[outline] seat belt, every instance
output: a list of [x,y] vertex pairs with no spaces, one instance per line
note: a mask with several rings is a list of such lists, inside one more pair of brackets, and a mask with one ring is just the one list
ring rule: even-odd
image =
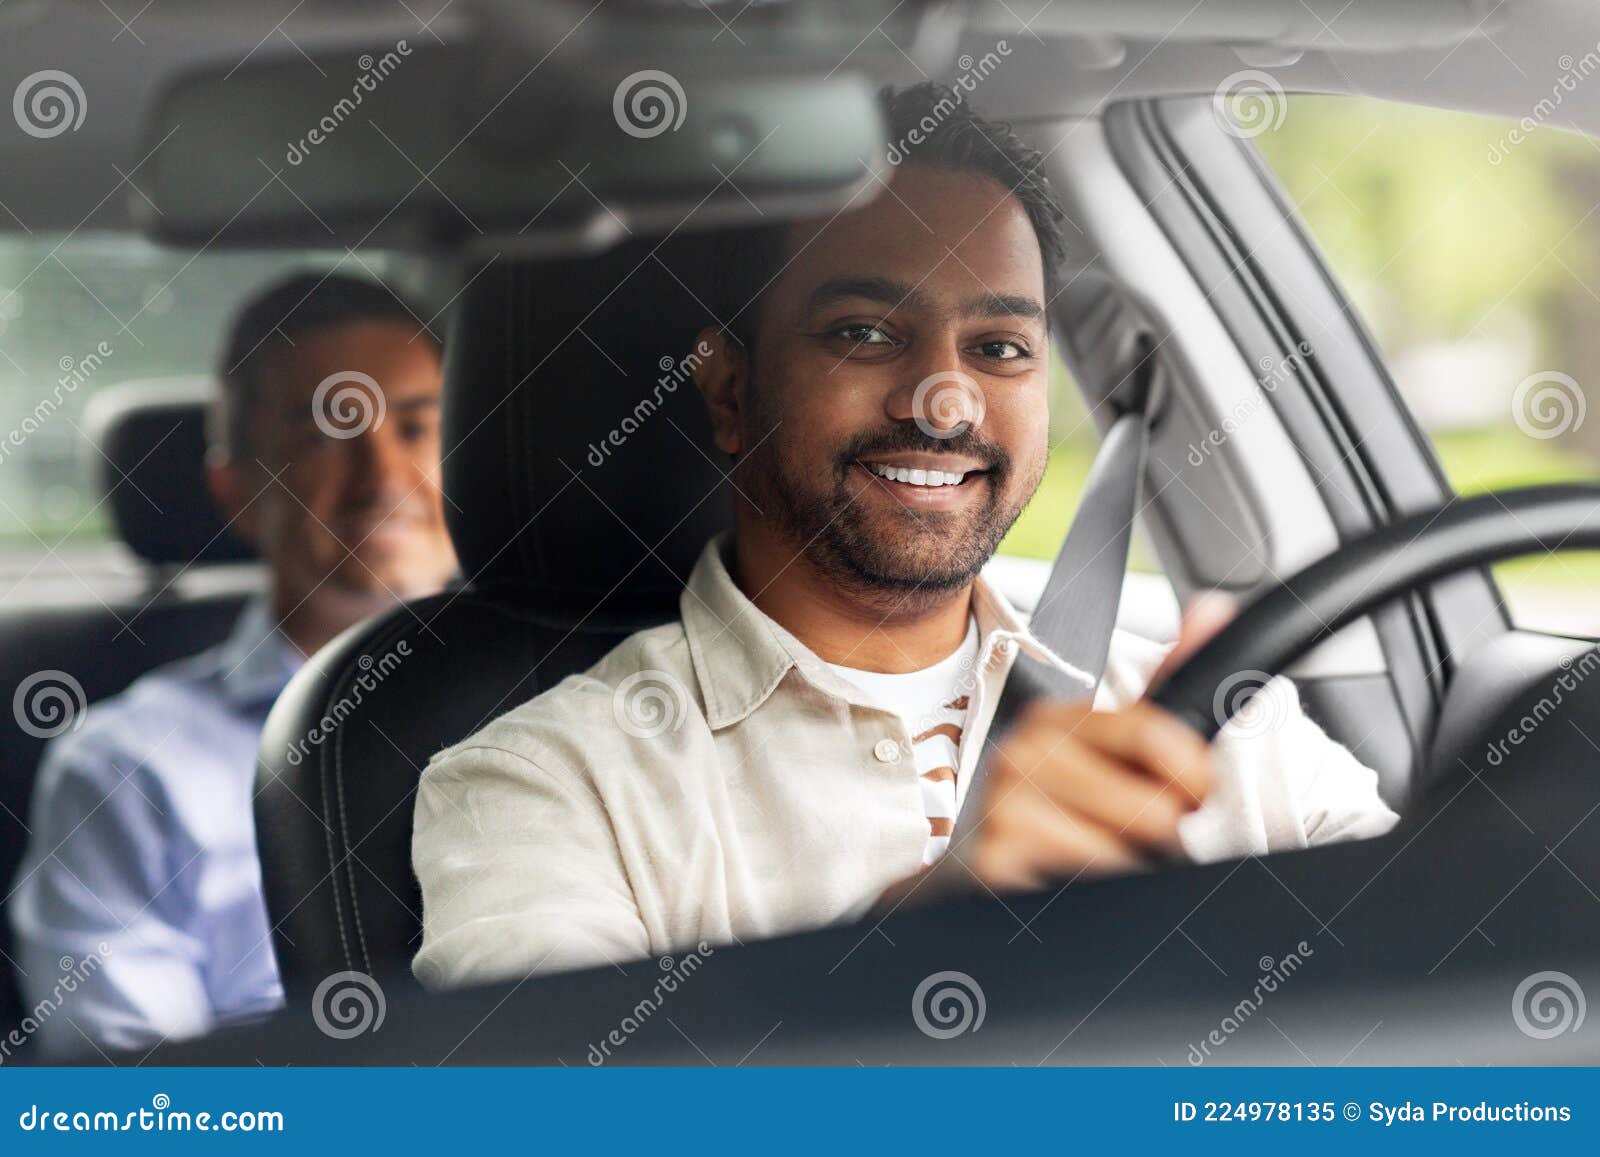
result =
[[[1096,453],[1078,509],[1029,621],[1029,632],[1051,651],[1090,676],[1094,685],[1086,689],[1079,678],[1021,652],[1011,668],[988,733],[996,738],[1009,730],[1025,705],[1038,698],[1075,699],[1094,694],[1104,671],[1117,616],[1140,497],[1152,417],[1158,408],[1157,361],[1146,342],[1136,367],[1107,399],[1119,412]],[[957,840],[978,821],[990,757],[978,760],[954,828]]]

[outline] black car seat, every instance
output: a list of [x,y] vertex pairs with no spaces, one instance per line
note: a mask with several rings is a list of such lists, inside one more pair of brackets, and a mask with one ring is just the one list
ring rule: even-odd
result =
[[[96,444],[100,481],[114,531],[133,557],[124,573],[87,575],[51,583],[17,582],[0,607],[0,687],[9,708],[0,712],[0,895],[9,897],[28,836],[27,818],[40,757],[53,729],[68,721],[54,709],[75,711],[70,702],[89,704],[118,692],[152,668],[206,648],[226,636],[246,599],[260,586],[259,567],[219,565],[249,561],[253,552],[228,532],[206,496],[204,473],[206,403],[213,386],[204,378],[138,381],[108,388],[91,398],[84,427]],[[9,920],[0,920],[0,1025],[16,1024],[20,1016]]]
[[635,630],[677,617],[680,591],[704,543],[731,520],[725,459],[712,445],[702,405],[684,362],[709,316],[691,270],[701,268],[703,242],[631,242],[599,258],[541,263],[499,260],[476,274],[462,298],[447,342],[443,462],[446,513],[466,581],[459,588],[397,608],[344,633],[308,661],[277,702],[263,735],[256,807],[258,839],[277,957],[291,1004],[334,973],[355,970],[407,985],[409,962],[420,943],[420,894],[410,864],[413,797],[421,771],[435,752],[471,734],[497,715],[590,665]]

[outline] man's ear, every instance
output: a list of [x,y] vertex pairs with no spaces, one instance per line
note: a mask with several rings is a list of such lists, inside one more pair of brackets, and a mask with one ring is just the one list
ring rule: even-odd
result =
[[207,454],[206,467],[207,487],[213,501],[221,512],[231,532],[243,540],[259,547],[259,518],[257,506],[243,466],[220,451],[214,449]]
[[742,451],[741,428],[749,378],[749,358],[743,346],[721,327],[704,328],[696,338],[693,378],[706,403],[716,444],[725,453],[736,455]]

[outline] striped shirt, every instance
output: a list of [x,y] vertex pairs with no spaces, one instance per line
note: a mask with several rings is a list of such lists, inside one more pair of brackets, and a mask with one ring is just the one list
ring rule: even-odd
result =
[[978,677],[974,670],[979,652],[979,635],[976,620],[970,618],[966,637],[956,651],[933,666],[907,673],[881,673],[828,664],[835,673],[869,695],[878,705],[900,717],[905,727],[908,744],[920,779],[923,808],[931,829],[923,856],[924,865],[932,864],[947,850],[967,783],[958,780],[959,756],[971,693]]

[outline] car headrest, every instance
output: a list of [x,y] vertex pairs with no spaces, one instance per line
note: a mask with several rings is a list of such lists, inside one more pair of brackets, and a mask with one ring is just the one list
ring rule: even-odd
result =
[[85,416],[87,434],[98,447],[99,479],[117,536],[140,558],[159,565],[240,561],[254,557],[253,549],[230,533],[210,497],[205,478],[206,414],[214,385],[204,376],[136,380],[104,389],[91,397]]
[[539,262],[498,259],[477,273],[460,299],[446,346],[443,477],[447,518],[464,574],[475,587],[500,589],[551,612],[585,615],[598,610],[671,616],[696,557],[708,539],[731,523],[726,457],[711,442],[709,422],[691,376],[697,333],[713,320],[695,288],[708,241],[694,238],[669,243],[632,241],[596,258]]

